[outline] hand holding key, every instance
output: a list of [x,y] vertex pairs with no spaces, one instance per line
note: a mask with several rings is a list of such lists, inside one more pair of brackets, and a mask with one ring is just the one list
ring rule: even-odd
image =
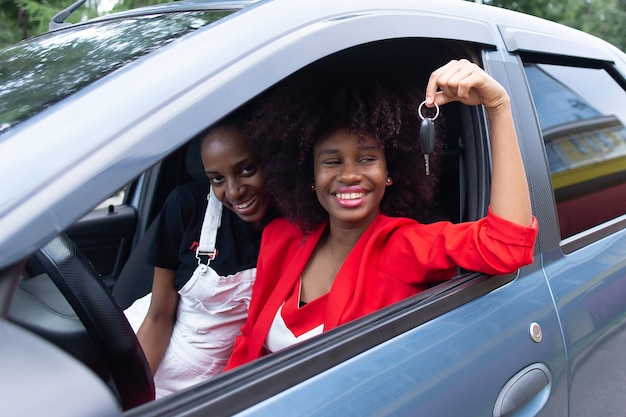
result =
[[426,90],[426,106],[432,108],[436,104],[440,106],[454,101],[458,101],[467,105],[483,105],[489,111],[504,107],[508,112],[509,97],[505,89],[479,66],[464,59],[451,61],[434,71],[430,76]]
[[[431,109],[455,101],[468,105],[483,105],[489,120],[489,139],[491,143],[491,180],[490,207],[493,213],[512,222],[529,226],[532,221],[532,211],[527,180],[516,133],[509,95],[504,87],[477,65],[465,59],[451,61],[434,71],[430,76],[426,90],[425,106]],[[425,153],[430,143],[430,132],[433,128],[423,116],[423,131],[421,138],[422,148]]]

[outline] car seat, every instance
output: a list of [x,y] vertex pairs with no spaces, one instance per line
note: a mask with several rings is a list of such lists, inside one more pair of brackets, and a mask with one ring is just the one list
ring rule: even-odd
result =
[[[114,296],[122,308],[125,309],[132,304],[135,300],[144,296],[151,291],[154,270],[153,266],[147,263],[147,255],[150,244],[154,238],[161,213],[159,213],[146,230],[131,253],[115,283],[112,290]],[[186,151],[185,162],[187,172],[193,181],[205,183],[209,184],[209,179],[206,174],[202,163],[200,151],[203,135],[199,135],[190,142]]]

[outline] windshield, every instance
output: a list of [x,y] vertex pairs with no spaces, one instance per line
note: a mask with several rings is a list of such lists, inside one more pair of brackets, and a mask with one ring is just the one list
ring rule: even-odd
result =
[[177,38],[229,15],[236,10],[205,10],[123,18],[74,27],[36,37],[0,51],[0,133],[115,70],[167,44]]

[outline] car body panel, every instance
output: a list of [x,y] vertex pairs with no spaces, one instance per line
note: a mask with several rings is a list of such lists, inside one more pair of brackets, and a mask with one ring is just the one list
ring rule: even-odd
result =
[[624,395],[624,384],[626,377],[620,364],[626,363],[626,350],[623,349],[626,325],[626,244],[626,231],[623,230],[567,255],[556,249],[545,254],[544,263],[549,282],[558,310],[568,356],[568,376],[570,387],[570,416],[582,416],[593,415],[598,409],[607,415],[618,415],[623,412],[626,402]]
[[[552,381],[526,405],[525,415],[567,415],[565,358],[558,320],[554,310],[550,308],[551,296],[541,269],[528,274],[523,273],[512,282],[408,332],[347,361],[249,409],[238,415],[289,415],[294,408],[301,415],[457,415],[462,404],[463,416],[492,415],[496,396],[514,374],[532,363],[544,363],[551,371]],[[533,342],[528,328],[532,322],[541,323],[544,337],[541,343]]]

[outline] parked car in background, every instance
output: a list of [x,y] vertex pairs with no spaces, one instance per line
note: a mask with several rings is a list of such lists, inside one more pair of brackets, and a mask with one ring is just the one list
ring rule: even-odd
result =
[[[185,1],[128,11],[62,27],[0,51],[0,386],[2,415],[93,416],[297,415],[544,416],[623,416],[626,405],[626,54],[598,38],[555,23],[493,7],[462,1],[377,0]],[[479,64],[509,91],[539,231],[533,263],[508,276],[488,276],[467,271],[416,296],[276,354],[268,356],[176,394],[154,401],[151,377],[141,349],[121,310],[149,289],[151,271],[142,258],[154,219],[171,188],[190,179],[184,163],[188,142],[207,127],[297,72],[374,71],[394,75],[412,75],[425,86],[429,72],[449,60],[463,57]],[[487,213],[490,183],[489,132],[483,108],[455,104],[445,105],[445,149],[437,198],[439,215],[456,222],[477,219]]]

